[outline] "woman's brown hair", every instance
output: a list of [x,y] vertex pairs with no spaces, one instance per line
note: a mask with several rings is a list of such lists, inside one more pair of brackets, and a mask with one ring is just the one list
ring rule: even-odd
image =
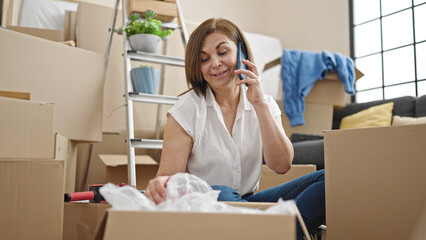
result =
[[201,52],[201,46],[206,36],[211,33],[218,31],[224,34],[229,38],[237,43],[242,41],[243,50],[247,55],[248,61],[254,62],[252,52],[247,40],[240,28],[230,21],[222,18],[210,18],[198,26],[193,32],[190,37],[186,48],[185,59],[185,70],[187,83],[191,89],[193,89],[198,95],[202,94],[205,98],[206,94],[207,84],[202,75],[201,68],[201,60],[200,56]]

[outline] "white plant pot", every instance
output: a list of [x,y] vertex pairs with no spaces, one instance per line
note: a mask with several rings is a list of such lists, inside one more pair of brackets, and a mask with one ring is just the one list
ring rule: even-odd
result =
[[159,36],[151,34],[137,34],[133,35],[128,38],[133,51],[140,51],[152,53],[157,53],[159,50],[161,44],[161,40],[162,40]]

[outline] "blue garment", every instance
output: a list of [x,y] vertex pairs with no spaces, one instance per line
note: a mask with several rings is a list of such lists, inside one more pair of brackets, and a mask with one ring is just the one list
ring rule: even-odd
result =
[[[219,201],[234,201],[257,202],[276,202],[281,198],[284,200],[289,200],[294,199],[299,210],[303,218],[307,228],[310,233],[316,230],[320,225],[325,223],[325,198],[324,175],[324,170],[320,170],[315,172],[307,174],[291,181],[263,191],[256,194],[251,193],[241,196],[234,190],[232,188],[225,186],[212,186],[213,189],[221,191],[218,198]],[[303,235],[303,232],[298,223],[297,228],[297,239],[301,239]]]
[[304,51],[284,49],[282,58],[281,59],[281,74],[283,94],[284,96],[283,102],[284,110],[289,118],[292,127],[305,124],[303,113],[305,107],[304,98],[312,88],[317,80],[321,80],[327,75],[328,71],[337,72],[340,81],[344,84],[344,88],[347,93],[352,94],[354,93],[354,89],[355,73],[353,60],[338,53],[332,54],[330,52],[326,51],[319,53]]

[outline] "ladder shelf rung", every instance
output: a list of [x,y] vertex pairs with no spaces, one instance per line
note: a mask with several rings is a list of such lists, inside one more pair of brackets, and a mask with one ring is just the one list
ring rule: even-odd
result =
[[184,58],[175,57],[171,56],[156,54],[137,51],[128,51],[128,57],[132,60],[149,62],[154,63],[165,64],[173,66],[177,66],[184,67],[185,65]]
[[131,146],[134,148],[154,149],[162,149],[163,145],[163,140],[151,139],[131,139]]
[[142,102],[146,103],[165,104],[173,105],[174,104],[178,101],[179,98],[174,96],[161,95],[155,94],[150,94],[134,92],[130,92],[129,95],[129,99],[132,101]]

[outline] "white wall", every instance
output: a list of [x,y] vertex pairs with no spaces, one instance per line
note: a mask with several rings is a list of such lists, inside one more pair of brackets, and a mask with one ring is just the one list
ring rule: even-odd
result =
[[211,17],[221,17],[226,18],[234,22],[244,30],[242,31],[265,34],[279,38],[284,48],[317,51],[328,50],[332,52],[339,52],[346,55],[350,55],[349,22],[349,1],[335,0],[223,0],[181,0],[182,9],[186,20],[190,20],[196,22],[200,22]]

